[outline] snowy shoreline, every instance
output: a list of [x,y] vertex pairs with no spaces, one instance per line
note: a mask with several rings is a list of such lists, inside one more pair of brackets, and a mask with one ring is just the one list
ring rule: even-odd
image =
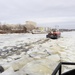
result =
[[[4,68],[6,70],[2,73],[0,75],[51,75],[51,74],[57,65],[60,61],[73,62],[75,62],[75,49],[74,51],[75,47],[75,35],[74,37],[75,32],[63,32],[61,38],[60,38],[56,40],[54,40],[46,38],[46,34],[6,34],[0,35],[0,66],[1,64]],[[10,69],[10,73],[6,73],[9,71]],[[70,68],[72,67],[68,67],[68,69]]]

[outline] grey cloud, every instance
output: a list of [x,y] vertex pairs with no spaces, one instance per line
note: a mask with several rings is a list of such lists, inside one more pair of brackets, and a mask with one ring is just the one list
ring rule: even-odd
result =
[[[75,0],[0,0],[0,21],[7,22],[15,23],[19,23],[20,22],[21,23],[25,21],[25,20],[29,20],[32,19],[33,21],[33,18],[37,18],[37,19],[41,18],[45,18],[49,17],[47,18],[52,17],[75,17]],[[64,24],[66,24],[65,22]]]

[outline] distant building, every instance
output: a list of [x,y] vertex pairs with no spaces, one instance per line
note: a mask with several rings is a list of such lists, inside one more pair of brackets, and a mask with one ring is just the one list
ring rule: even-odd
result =
[[37,22],[30,21],[26,21],[26,22],[25,26],[28,32],[30,32],[34,29],[35,29],[37,24],[35,23]]
[[27,26],[28,25],[32,25],[36,26],[36,22],[30,21],[26,21]]

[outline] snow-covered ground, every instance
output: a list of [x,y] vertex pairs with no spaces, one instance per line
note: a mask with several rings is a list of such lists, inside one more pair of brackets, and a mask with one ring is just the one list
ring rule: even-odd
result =
[[[55,40],[47,38],[46,39],[46,34],[0,34],[0,64],[5,70],[4,72],[0,74],[1,75],[51,75],[53,71],[57,65],[60,61],[73,62],[75,62],[75,36],[75,32],[62,32],[61,34],[61,38]],[[74,68],[75,68],[74,66],[64,66],[66,67],[62,70],[65,71],[69,69]]]

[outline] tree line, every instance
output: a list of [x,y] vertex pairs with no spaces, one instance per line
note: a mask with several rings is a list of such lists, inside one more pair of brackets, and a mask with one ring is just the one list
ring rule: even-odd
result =
[[0,32],[1,34],[6,33],[25,33],[31,31],[36,27],[32,25],[25,25],[27,24],[23,25],[19,24],[15,25],[7,25],[3,24],[5,25],[0,25]]

